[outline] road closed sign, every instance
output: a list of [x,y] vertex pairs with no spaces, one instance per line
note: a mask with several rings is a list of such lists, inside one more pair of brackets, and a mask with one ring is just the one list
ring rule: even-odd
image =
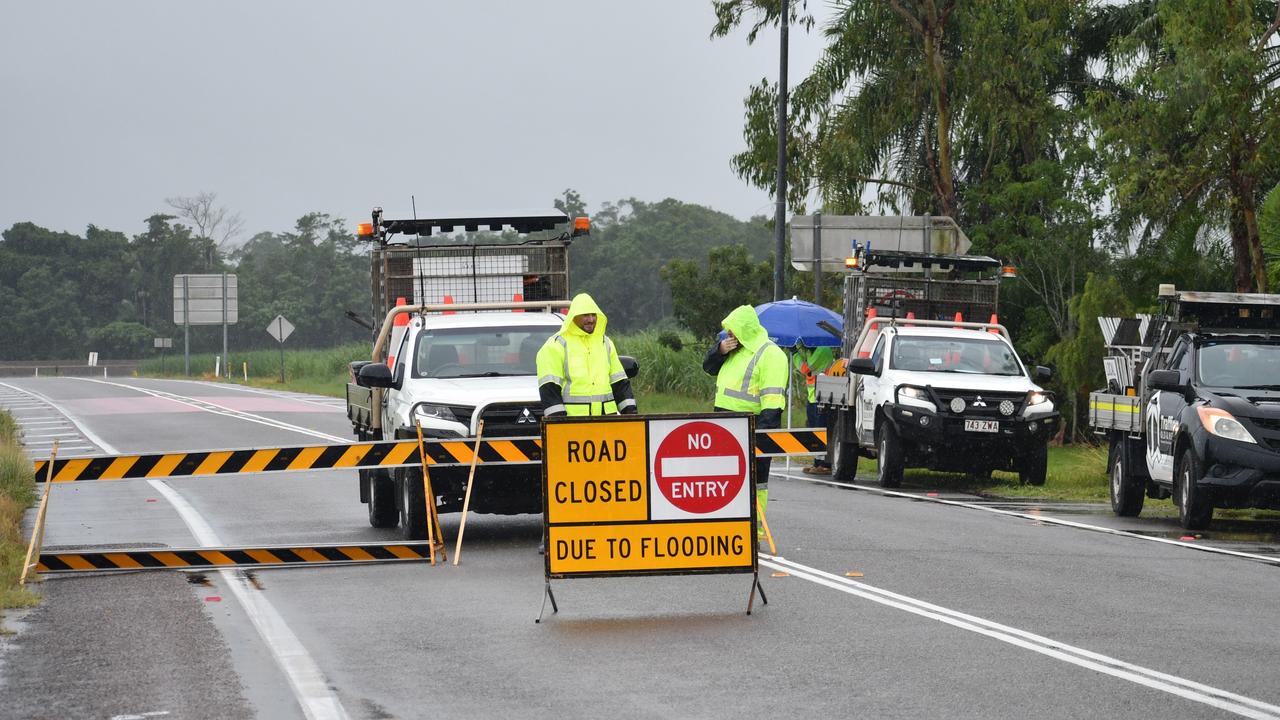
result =
[[717,414],[682,416],[611,416],[591,418],[549,418],[544,424],[544,495],[547,538],[546,567],[548,579],[623,574],[670,574],[756,571],[753,449],[751,415]]

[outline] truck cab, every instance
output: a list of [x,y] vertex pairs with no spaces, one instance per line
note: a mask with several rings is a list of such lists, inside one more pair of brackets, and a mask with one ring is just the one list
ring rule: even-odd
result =
[[1110,438],[1109,469],[1112,510],[1119,516],[1137,516],[1147,498],[1173,497],[1183,528],[1201,529],[1210,525],[1214,508],[1280,508],[1280,330],[1275,313],[1280,307],[1279,295],[1189,292],[1162,285],[1160,314],[1131,319],[1100,318],[1109,353],[1106,364],[1109,388],[1090,394],[1090,420],[1096,431]]

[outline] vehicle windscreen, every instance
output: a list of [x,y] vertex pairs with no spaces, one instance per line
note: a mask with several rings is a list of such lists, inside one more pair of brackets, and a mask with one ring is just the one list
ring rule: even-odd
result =
[[554,326],[515,326],[482,328],[447,328],[424,331],[418,336],[415,350],[412,376],[416,378],[451,378],[532,375],[536,374],[536,356],[540,347],[558,328]]
[[907,371],[1018,376],[1024,375],[1021,363],[1008,345],[998,340],[959,338],[936,338],[903,336],[899,335],[893,345],[890,367]]
[[1280,343],[1223,342],[1206,344],[1199,347],[1197,372],[1200,384],[1209,386],[1245,389],[1280,389]]

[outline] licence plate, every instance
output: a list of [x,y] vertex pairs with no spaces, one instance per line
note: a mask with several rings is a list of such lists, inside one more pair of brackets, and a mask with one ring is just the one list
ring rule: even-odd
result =
[[964,426],[965,431],[982,432],[987,432],[994,433],[999,431],[999,422],[994,420],[982,420],[966,419]]

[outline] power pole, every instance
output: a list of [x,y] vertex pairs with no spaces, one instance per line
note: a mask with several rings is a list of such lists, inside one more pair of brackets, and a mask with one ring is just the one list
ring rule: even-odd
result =
[[788,52],[789,0],[781,0],[780,29],[780,66],[778,88],[777,121],[777,162],[776,183],[775,242],[774,286],[773,301],[783,300],[785,290],[784,283],[784,271],[786,207],[787,109],[788,103],[787,70]]

